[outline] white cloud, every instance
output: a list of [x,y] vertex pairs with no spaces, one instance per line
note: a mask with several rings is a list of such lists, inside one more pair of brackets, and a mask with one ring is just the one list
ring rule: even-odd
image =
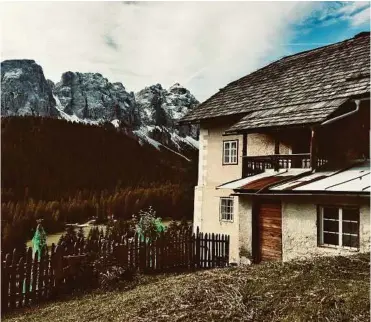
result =
[[200,100],[204,100],[229,82],[258,68],[267,57],[273,54],[277,56],[285,54],[284,49],[280,44],[289,42],[294,34],[292,24],[302,20],[315,4],[306,2],[164,2],[124,4],[116,2],[2,2],[0,17],[2,25],[1,59],[27,58],[36,60],[43,68],[47,78],[58,81],[62,73],[69,70],[84,72],[100,72],[111,81],[121,81],[128,90],[138,91],[145,86],[160,82],[166,88],[177,81],[188,87]]
[[367,8],[359,12],[351,17],[351,22],[353,26],[360,26],[365,24],[369,24],[367,25],[370,26],[370,7]]
[[362,1],[352,2],[346,1],[338,2],[340,1],[332,2],[319,2],[315,9],[314,9],[310,15],[303,23],[313,22],[317,24],[317,27],[324,27],[340,23],[347,23],[349,27],[360,27],[363,25],[370,25],[370,2]]
[[347,14],[345,15],[350,15],[360,10],[362,10],[366,8],[370,5],[369,2],[365,1],[358,1],[356,2],[346,2],[342,3],[342,7],[338,10],[338,13]]

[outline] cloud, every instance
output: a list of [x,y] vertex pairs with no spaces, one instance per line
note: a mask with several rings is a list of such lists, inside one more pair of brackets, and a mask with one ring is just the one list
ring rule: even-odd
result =
[[366,24],[370,25],[370,7],[367,8],[359,12],[352,16],[351,21],[352,25],[355,26],[360,26]]
[[306,24],[310,23],[314,25],[324,27],[336,24],[340,22],[344,22],[348,23],[350,27],[354,27],[359,26],[366,24],[370,25],[370,3],[362,1],[354,2],[346,2],[331,2],[321,3],[312,11],[311,15],[304,20],[303,23]]
[[108,35],[104,35],[104,37],[103,37],[106,44],[108,46],[117,51],[118,49],[119,51],[119,47],[118,44],[114,41],[112,37]]
[[177,81],[188,87],[199,100],[204,100],[228,83],[257,69],[271,56],[282,56],[286,54],[285,48],[280,44],[289,42],[295,34],[294,25],[304,19],[318,5],[308,2],[54,2],[2,2],[0,16],[2,27],[1,54],[3,59],[29,58],[34,59],[43,67],[46,77],[58,82],[64,71],[99,72],[113,82],[121,81],[128,90],[137,91],[152,84],[160,83],[167,88]]
[[370,6],[369,2],[363,1],[359,1],[355,2],[346,2],[342,3],[340,8],[338,11],[338,13],[347,15],[351,15],[355,13],[363,10],[368,7]]

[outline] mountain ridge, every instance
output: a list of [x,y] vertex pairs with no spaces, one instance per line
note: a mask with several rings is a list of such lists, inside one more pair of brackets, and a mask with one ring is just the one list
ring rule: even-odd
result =
[[136,93],[127,91],[124,85],[120,82],[111,82],[100,73],[84,73],[68,71],[62,74],[59,82],[55,83],[49,79],[46,79],[41,66],[33,60],[25,59],[23,60],[6,60],[1,63],[1,110],[2,116],[24,116],[28,115],[60,118],[72,122],[107,126],[109,122],[117,129],[137,137],[141,144],[149,144],[157,148],[162,145],[181,154],[190,149],[197,149],[198,127],[189,125],[178,126],[176,121],[200,103],[188,90],[177,82],[166,90],[159,84],[148,86]]

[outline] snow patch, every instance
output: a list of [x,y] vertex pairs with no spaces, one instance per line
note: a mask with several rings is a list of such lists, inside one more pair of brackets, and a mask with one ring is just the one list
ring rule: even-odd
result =
[[81,123],[93,125],[100,125],[98,124],[102,121],[98,121],[86,120],[78,118],[76,115],[70,115],[66,113],[63,111],[63,107],[59,99],[56,95],[53,94],[53,96],[56,102],[56,108],[59,112],[60,114],[60,118],[64,119],[71,122]]
[[141,129],[133,131],[133,133],[137,135],[140,139],[148,143],[153,146],[158,150],[160,150],[160,146],[162,146],[162,144],[157,141],[154,140],[148,136],[148,132],[146,132],[142,127]]
[[116,128],[120,127],[119,126],[119,120],[117,119],[112,120],[111,122],[114,126]]
[[15,78],[19,78],[23,73],[22,69],[18,68],[14,69],[5,73],[4,72],[4,77],[3,79],[5,80]]

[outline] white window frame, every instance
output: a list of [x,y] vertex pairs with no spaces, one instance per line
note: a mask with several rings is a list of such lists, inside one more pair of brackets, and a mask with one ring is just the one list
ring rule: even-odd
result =
[[[222,161],[223,165],[237,165],[238,163],[238,140],[225,140],[227,141],[223,141],[223,151],[222,156],[223,160]],[[232,148],[232,144],[235,143],[235,148]],[[232,151],[234,152],[233,157],[232,155]],[[228,152],[228,153],[225,152],[229,151]]]
[[[219,207],[220,221],[231,222],[233,222],[234,216],[234,198],[232,197],[220,197]],[[229,201],[227,203],[227,204],[223,204],[223,203],[227,201]],[[230,202],[231,200],[231,204],[228,204]]]
[[[359,216],[358,221],[354,220],[344,220],[344,221],[348,222],[357,223],[359,228],[357,234],[343,233],[343,213],[343,209],[346,208],[359,209],[358,207],[342,206],[335,206],[330,205],[326,206],[319,206],[320,213],[319,220],[320,218],[319,226],[319,231],[320,237],[319,242],[321,247],[322,246],[336,248],[340,248],[352,250],[359,250],[359,244],[358,247],[343,246],[342,240],[342,236],[345,235],[356,236],[359,240],[360,236],[360,227]],[[333,232],[325,231],[323,230],[324,224],[324,220],[333,221],[339,221],[339,228],[337,233]],[[330,244],[324,244],[324,233],[338,234],[338,245]],[[324,208],[334,208],[338,210],[338,219],[324,219]]]

